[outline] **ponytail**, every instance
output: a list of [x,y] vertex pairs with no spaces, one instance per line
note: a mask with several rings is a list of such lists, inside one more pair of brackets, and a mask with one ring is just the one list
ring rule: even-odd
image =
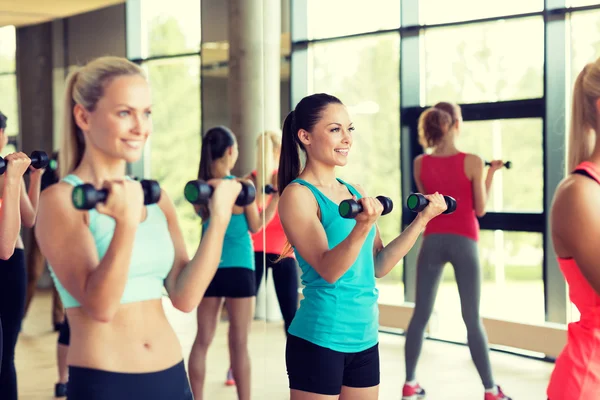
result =
[[205,138],[202,142],[201,149],[201,153],[198,174],[198,179],[202,180],[207,181],[212,178],[212,170],[211,166],[213,161],[211,156],[212,154],[212,150],[210,141],[206,140],[206,135]]
[[73,171],[80,163],[84,153],[85,147],[85,143],[81,129],[77,126],[73,112],[75,104],[73,92],[79,76],[79,69],[71,72],[67,78],[64,98],[63,103],[64,108],[63,113],[63,122],[61,150],[59,153],[59,177],[62,179]]
[[590,132],[597,126],[596,109],[593,101],[588,101],[588,96],[586,92],[586,80],[588,73],[595,66],[588,64],[579,74],[575,82],[573,90],[569,140],[568,149],[568,160],[567,160],[569,171],[573,171],[579,164],[590,157],[594,144],[594,136]]
[[285,119],[282,130],[282,138],[281,153],[279,162],[278,177],[278,188],[280,195],[287,185],[300,175],[301,164],[299,150],[299,145],[297,137],[298,129],[295,123],[295,111],[291,111]]
[[437,146],[449,131],[453,121],[452,115],[440,108],[432,107],[423,112],[419,117],[418,126],[419,143],[425,150]]

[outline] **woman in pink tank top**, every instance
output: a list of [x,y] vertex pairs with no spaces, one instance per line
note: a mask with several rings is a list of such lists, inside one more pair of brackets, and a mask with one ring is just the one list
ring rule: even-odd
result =
[[437,192],[455,198],[458,204],[454,213],[441,215],[430,221],[424,232],[417,262],[417,287],[414,311],[406,335],[405,353],[406,381],[403,389],[402,400],[416,400],[425,398],[425,391],[418,383],[415,372],[423,343],[424,331],[431,315],[444,266],[449,262],[453,267],[460,296],[462,316],[467,329],[469,349],[482,383],[484,400],[511,400],[494,381],[490,363],[487,336],[480,319],[479,308],[481,285],[481,271],[478,248],[479,228],[477,217],[485,214],[485,208],[495,171],[504,166],[501,160],[493,160],[486,174],[483,160],[476,155],[462,152],[456,146],[455,140],[459,134],[462,118],[460,107],[443,101],[423,112],[419,119],[419,136],[422,147],[431,154],[419,155],[414,161],[414,177],[419,193],[428,194]]
[[597,241],[600,236],[600,142],[597,137],[600,130],[600,58],[593,63],[587,64],[579,74],[574,86],[569,141],[568,168],[572,173],[561,182],[556,190],[551,211],[552,241],[559,265],[569,287],[570,300],[578,309],[581,315],[580,320],[569,324],[568,328],[567,343],[558,358],[547,389],[547,395],[550,400],[590,400],[600,398],[600,248]]

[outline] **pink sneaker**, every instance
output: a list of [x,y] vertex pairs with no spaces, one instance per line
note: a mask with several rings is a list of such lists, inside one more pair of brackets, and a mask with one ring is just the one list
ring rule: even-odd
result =
[[497,385],[498,394],[494,394],[486,392],[484,398],[484,400],[512,400],[512,399],[504,394],[501,389],[500,386]]
[[235,385],[235,381],[233,376],[232,369],[230,368],[227,373],[227,375],[225,383],[226,386],[233,386]]
[[[405,384],[403,388],[403,395],[402,400],[415,400],[424,399],[426,394],[424,390],[424,389],[421,388],[419,384],[412,386],[408,384]],[[488,400],[487,398],[484,400]]]

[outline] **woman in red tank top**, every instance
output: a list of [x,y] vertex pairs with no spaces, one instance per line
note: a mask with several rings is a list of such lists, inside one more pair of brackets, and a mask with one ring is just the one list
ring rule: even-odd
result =
[[570,300],[578,309],[581,315],[580,320],[569,324],[566,345],[557,359],[547,390],[549,400],[581,400],[596,399],[600,397],[600,265],[600,248],[596,241],[600,236],[600,142],[597,137],[600,132],[600,58],[593,63],[587,64],[577,77],[573,91],[571,124],[569,138],[568,169],[573,172],[557,186],[551,210],[551,231],[553,244],[560,268],[569,287]]
[[486,334],[479,315],[481,280],[478,249],[479,225],[477,217],[485,214],[485,206],[495,171],[504,166],[501,160],[493,160],[484,178],[484,161],[476,155],[462,152],[456,147],[455,141],[460,131],[462,120],[461,110],[457,105],[442,102],[423,112],[419,120],[419,135],[421,146],[431,154],[419,155],[414,161],[414,178],[419,192],[426,194],[438,192],[456,198],[457,206],[454,213],[441,215],[430,221],[424,232],[417,263],[417,288],[414,312],[406,334],[405,354],[406,360],[406,382],[403,389],[403,400],[417,400],[425,397],[425,392],[416,381],[415,372],[423,341],[424,330],[431,315],[444,265],[449,262],[453,266],[460,295],[462,316],[467,328],[470,352],[484,387],[484,400],[510,400],[493,380]]

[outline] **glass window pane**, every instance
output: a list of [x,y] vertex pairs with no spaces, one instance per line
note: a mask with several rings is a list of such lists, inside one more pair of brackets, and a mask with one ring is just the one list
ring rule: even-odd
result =
[[200,56],[177,58],[146,62],[144,66],[148,72],[153,92],[153,131],[150,142],[151,166],[151,178],[157,180],[174,203],[177,211],[179,223],[183,233],[189,254],[194,254],[200,239],[200,219],[196,216],[193,207],[183,198],[183,187],[188,180],[196,179],[200,156],[201,135],[200,130]]
[[14,145],[9,143],[0,151],[0,157],[4,157],[9,154],[13,153],[17,151],[15,146]]
[[[511,119],[509,120],[479,121],[464,122],[457,141],[458,148],[465,152],[476,154],[486,160],[499,159],[511,162],[511,169],[502,168],[496,171],[492,184],[491,194],[486,204],[486,211],[501,212],[543,212],[543,122],[539,119]],[[487,174],[487,166],[484,173]]]
[[[314,39],[339,36],[388,29],[400,28],[400,0],[374,0],[370,1],[358,0],[308,0],[308,6],[307,19],[308,39]],[[351,58],[352,52],[344,54],[343,59]]]
[[494,1],[468,0],[457,0],[453,1],[439,0],[419,0],[419,18],[421,24],[434,24],[473,20],[477,19],[511,15],[542,11],[544,7],[544,0],[516,0]]
[[6,26],[0,28],[0,73],[7,72],[15,72],[16,70],[15,62],[16,54],[16,39],[15,30],[14,26]]
[[580,12],[572,13],[570,17],[571,51],[571,89],[578,75],[586,64],[595,61],[600,55],[600,9],[587,12]]
[[[356,129],[353,135],[353,143],[348,164],[338,171],[339,177],[351,183],[360,184],[370,196],[384,195],[390,197],[395,204],[392,213],[380,218],[378,224],[384,243],[388,243],[400,234],[402,203],[400,188],[400,125],[399,102],[399,34],[389,34],[349,39],[333,42],[316,44],[310,47],[313,73],[312,92],[325,92],[336,96],[347,105]],[[377,281],[382,301],[399,304],[403,303],[402,269],[400,264],[386,277]]]
[[489,102],[541,97],[543,93],[544,37],[543,18],[537,18],[503,20],[459,27],[434,28],[426,30],[423,37],[425,50],[425,76],[426,104],[434,104],[439,101],[450,101],[460,103]]
[[600,1],[596,0],[567,0],[567,6],[574,7],[588,6],[592,5],[596,5],[600,4]]
[[200,15],[200,0],[177,0],[169,2],[148,1],[143,3],[142,12],[142,25],[147,31],[147,42],[143,44],[147,45],[147,56],[173,55],[174,54],[199,52],[201,39]]
[[[541,233],[497,231],[481,231],[478,246],[482,284],[481,288],[480,315],[484,317],[529,324],[544,324],[545,318],[543,271],[543,237]],[[431,336],[438,338],[466,342],[466,330],[461,314],[461,304],[454,271],[451,264],[447,264],[444,270],[442,281],[439,288],[433,313],[430,322]],[[461,264],[454,267],[461,268]]]
[[17,88],[16,75],[0,75],[0,110],[7,118],[6,134],[10,136],[18,135],[19,131],[19,124],[18,103]]

